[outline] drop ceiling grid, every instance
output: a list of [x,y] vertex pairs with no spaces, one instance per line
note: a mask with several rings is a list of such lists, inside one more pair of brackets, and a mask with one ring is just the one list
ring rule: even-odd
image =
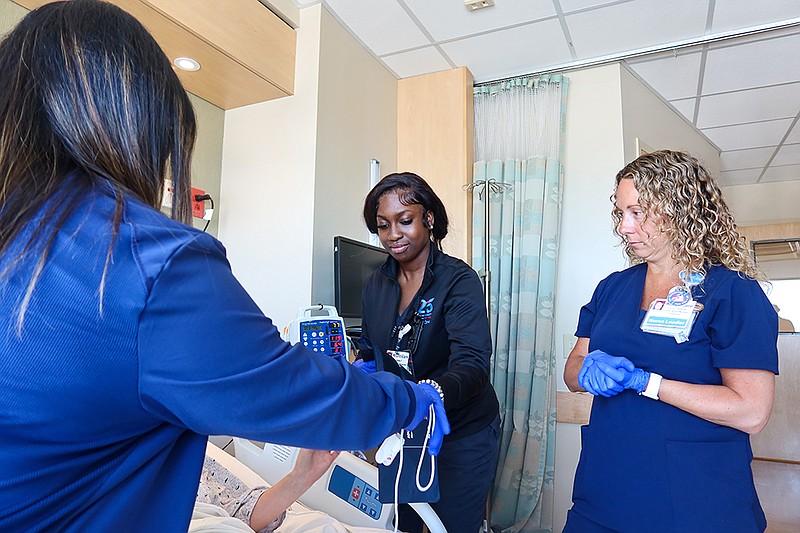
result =
[[792,118],[772,121],[751,123],[705,129],[700,130],[723,151],[752,148],[777,146],[784,137],[788,127],[793,123]]
[[[571,55],[558,20],[555,18],[527,25],[442,44],[441,47],[456,65],[469,64],[476,83],[516,75],[523,75],[535,70],[540,70],[572,60]],[[497,57],[502,57],[503,61],[499,62]]]
[[755,26],[779,20],[785,20],[800,17],[800,2],[792,0],[716,0],[712,29],[714,33]]
[[764,39],[758,41],[708,50],[704,89],[704,93],[709,94],[779,84],[796,81],[800,72],[800,34]]
[[430,40],[417,23],[396,0],[327,0],[328,5],[351,32],[356,34],[365,45],[377,56],[402,50],[407,50],[430,45]]
[[[564,33],[571,37],[577,59],[582,60],[761,25],[800,18],[800,0],[671,0],[554,0],[550,3],[525,0],[497,0],[493,8],[470,13],[459,0],[324,0],[325,5],[341,23],[400,79],[464,65],[470,69],[477,83],[558,67],[574,60]],[[698,47],[628,59],[630,69],[722,151],[723,181],[727,184],[783,179],[800,165],[800,127],[796,127],[800,99],[800,28],[794,27],[705,45],[705,53]],[[320,0],[293,0],[299,8]],[[771,171],[767,165],[783,166],[783,170]]]
[[627,50],[634,50],[686,39],[703,35],[706,21],[707,3],[693,0],[678,0],[667,2],[660,0],[641,0],[631,3],[619,4],[579,13],[565,15],[579,58],[596,57]]
[[494,7],[471,12],[465,8],[463,0],[442,1],[422,0],[401,0],[412,10],[436,42],[449,41],[535,21],[555,17],[556,12],[551,2],[532,2],[528,0],[505,0],[497,1]]
[[720,169],[724,171],[743,169],[763,169],[774,153],[775,147],[764,147],[760,148],[739,150],[727,151],[721,153],[720,162]]
[[800,109],[800,82],[782,85],[756,88],[701,97],[697,125],[700,129],[733,124],[739,124],[788,118],[794,118]]
[[445,56],[434,46],[430,46],[406,52],[385,56],[381,59],[388,68],[399,78],[405,78],[423,74],[431,73],[452,68],[452,66]]
[[698,82],[702,54],[696,51],[688,52],[676,52],[674,55],[670,54],[644,61],[634,62],[628,62],[629,66],[657,92],[668,101],[679,100],[687,98],[695,98],[697,94]]

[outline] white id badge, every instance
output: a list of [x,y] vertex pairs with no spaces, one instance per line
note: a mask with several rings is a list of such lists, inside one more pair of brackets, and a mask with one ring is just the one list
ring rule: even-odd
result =
[[408,372],[411,373],[409,362],[410,358],[410,353],[407,351],[403,351],[387,350],[387,352],[395,361],[399,366]]
[[672,305],[665,299],[657,299],[652,302],[643,319],[640,328],[646,332],[673,337],[679,343],[687,341],[697,314],[694,300],[689,300],[682,305]]

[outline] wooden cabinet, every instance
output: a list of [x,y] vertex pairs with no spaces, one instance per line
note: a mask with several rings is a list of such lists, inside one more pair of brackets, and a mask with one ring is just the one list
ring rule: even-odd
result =
[[462,189],[464,185],[472,182],[474,151],[473,77],[465,67],[455,69],[398,80],[398,132],[397,167],[399,172],[408,171],[417,173],[429,183],[445,204],[450,222],[450,231],[443,244],[446,252],[471,264],[472,195]]
[[[230,109],[290,95],[294,93],[294,74],[296,35],[295,31],[257,0],[109,0],[137,18],[151,33],[169,58],[190,57],[201,64],[201,69],[192,73],[176,69],[177,74],[188,91],[223,109]],[[13,0],[29,10],[50,2],[50,0]]]
[[776,378],[775,397],[773,411],[770,421],[762,432],[751,437],[754,456],[758,458],[800,463],[800,425],[798,421],[797,409],[800,404],[800,334],[787,334],[778,336],[779,368],[780,373]]

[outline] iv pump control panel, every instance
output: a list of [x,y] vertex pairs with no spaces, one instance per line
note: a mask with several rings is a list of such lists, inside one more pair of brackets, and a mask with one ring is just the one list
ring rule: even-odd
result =
[[[337,316],[338,312],[334,306],[317,306],[299,309],[297,317],[284,329],[284,336],[291,344],[301,343],[310,350],[331,356],[348,356],[348,345],[346,341],[344,322],[342,318]],[[313,312],[326,314],[312,316]]]

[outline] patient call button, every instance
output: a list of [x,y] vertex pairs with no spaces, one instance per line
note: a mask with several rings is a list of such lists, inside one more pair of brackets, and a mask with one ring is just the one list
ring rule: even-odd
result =
[[357,500],[358,499],[360,498],[361,492],[359,488],[358,487],[354,487],[352,491],[352,497]]

